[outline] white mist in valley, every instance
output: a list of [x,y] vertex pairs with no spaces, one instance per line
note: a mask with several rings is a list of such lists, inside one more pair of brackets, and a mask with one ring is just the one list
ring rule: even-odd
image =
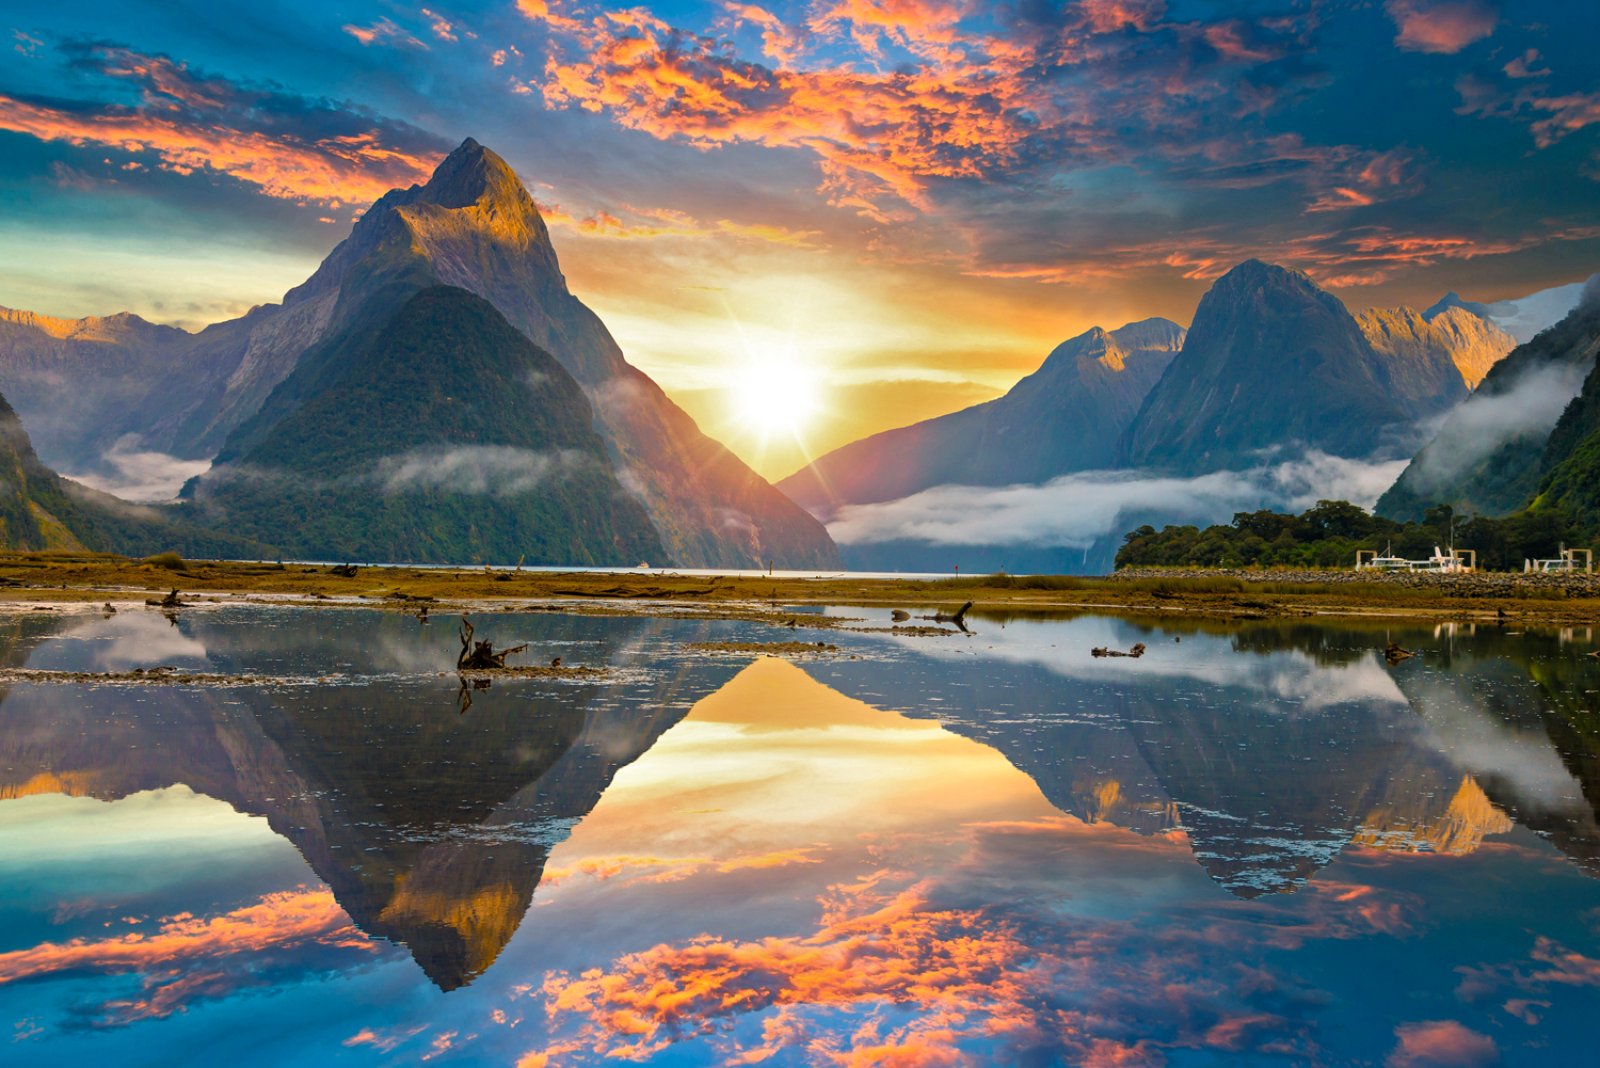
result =
[[1204,525],[1228,521],[1234,513],[1268,507],[1302,511],[1322,499],[1344,499],[1369,508],[1406,465],[1406,460],[1363,461],[1311,451],[1298,458],[1265,463],[1244,471],[1220,471],[1192,477],[1160,476],[1138,471],[1105,471],[1074,473],[1041,484],[995,487],[943,485],[889,502],[844,506],[828,519],[828,531],[842,547],[894,542],[918,542],[935,545],[1061,547],[1085,550],[1119,536],[1146,516],[1160,515],[1162,522]]

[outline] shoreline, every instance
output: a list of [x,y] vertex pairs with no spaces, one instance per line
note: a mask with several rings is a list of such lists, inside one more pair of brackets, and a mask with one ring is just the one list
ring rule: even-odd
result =
[[[0,606],[13,610],[139,605],[178,590],[182,608],[212,603],[254,603],[450,612],[463,611],[690,612],[699,617],[753,619],[781,624],[794,615],[785,607],[830,605],[931,612],[973,601],[973,613],[1107,614],[1245,620],[1325,618],[1600,625],[1600,575],[1425,574],[1248,570],[1144,569],[1102,577],[975,575],[942,579],[821,576],[815,578],[727,576],[651,571],[572,572],[359,565],[354,568],[233,562],[146,562],[96,554],[0,553]],[[805,612],[799,622],[806,627],[832,626]]]

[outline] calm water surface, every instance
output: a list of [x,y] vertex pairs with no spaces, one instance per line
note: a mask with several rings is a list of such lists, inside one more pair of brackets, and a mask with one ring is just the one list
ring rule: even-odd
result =
[[[533,643],[532,657],[614,668],[605,679],[505,681],[465,694],[452,674],[455,631],[394,612],[239,608],[188,611],[173,625],[156,612],[0,617],[0,664],[116,672],[159,665],[283,677],[275,686],[203,688],[14,684],[0,691],[0,1023],[0,1062],[8,1065],[507,1064],[1264,1064],[1591,1064],[1600,987],[1600,686],[1599,633],[1267,624],[1201,626],[1095,618],[979,618],[969,638],[771,629],[733,622],[498,613],[478,618],[480,637]],[[842,652],[800,662],[694,653],[691,642],[825,638]],[[1091,646],[1150,646],[1143,659],[1091,659]],[[1392,638],[1422,654],[1391,669],[1377,652]]]

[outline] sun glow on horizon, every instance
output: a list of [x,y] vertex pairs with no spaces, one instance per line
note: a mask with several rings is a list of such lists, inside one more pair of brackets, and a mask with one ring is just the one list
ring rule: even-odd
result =
[[815,373],[785,353],[750,354],[743,366],[733,369],[727,391],[727,401],[731,415],[763,446],[780,437],[801,441],[821,409],[819,384]]

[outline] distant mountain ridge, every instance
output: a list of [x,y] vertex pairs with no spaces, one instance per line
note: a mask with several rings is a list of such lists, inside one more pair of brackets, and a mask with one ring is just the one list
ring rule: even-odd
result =
[[1450,308],[1459,308],[1503,329],[1519,343],[1525,343],[1562,320],[1577,306],[1585,286],[1594,283],[1596,275],[1583,282],[1570,283],[1541,290],[1523,297],[1490,302],[1469,301],[1452,290],[1421,314],[1430,321]]
[[998,399],[902,428],[883,432],[839,448],[779,483],[779,488],[810,508],[831,509],[841,504],[891,500],[940,484],[995,485],[1044,481],[1063,473],[1112,466],[1118,440],[1143,399],[1183,344],[1184,328],[1165,319],[1152,318],[1108,331],[1096,326],[1056,347],[1039,368]]
[[[1387,359],[1391,378],[1402,381],[1406,392],[1418,395],[1433,395],[1443,402],[1464,399],[1468,391],[1477,388],[1489,369],[1516,346],[1516,339],[1489,320],[1461,308],[1449,308],[1430,317],[1409,307],[1386,309],[1368,309],[1356,314],[1357,323],[1372,348]],[[1455,388],[1452,372],[1461,379],[1464,389]]]

